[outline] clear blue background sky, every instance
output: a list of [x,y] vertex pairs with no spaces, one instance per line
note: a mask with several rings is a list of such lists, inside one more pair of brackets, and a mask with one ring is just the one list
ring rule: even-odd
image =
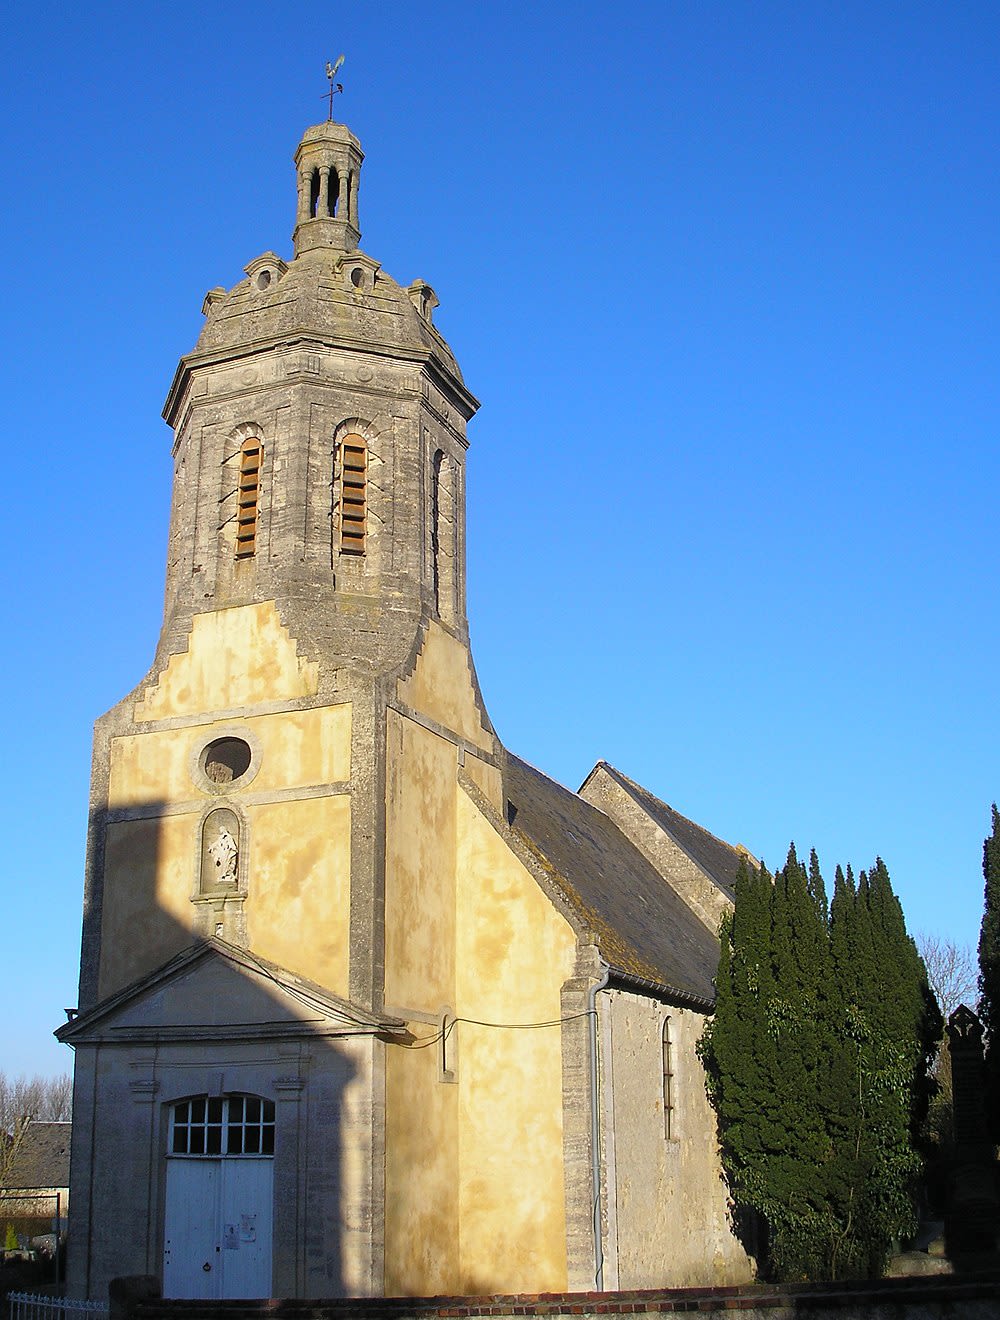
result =
[[790,839],[818,850],[825,870],[885,857],[911,926],[973,944],[982,908],[981,845],[1000,783],[997,695],[998,293],[998,10],[993,3],[525,3],[178,3],[14,6],[4,23],[2,383],[3,824],[0,1069],[56,1073],[72,1060],[49,1036],[75,998],[92,721],[144,676],[161,618],[171,438],[159,415],[178,357],[195,344],[205,290],[238,282],[249,259],[271,248],[288,257],[294,213],[292,154],[304,127],[323,118],[324,61],[346,51],[337,111],[363,141],[362,247],[403,283],[425,277],[442,299],[436,318],[482,403],[469,452],[469,602],[475,658],[492,719],[509,747],[574,788],[602,757],[714,832],[780,864]]

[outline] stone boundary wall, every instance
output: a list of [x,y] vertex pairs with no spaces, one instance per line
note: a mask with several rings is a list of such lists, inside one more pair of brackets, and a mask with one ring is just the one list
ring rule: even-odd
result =
[[496,1317],[503,1320],[531,1317],[559,1318],[601,1316],[657,1317],[669,1314],[696,1314],[704,1320],[744,1320],[794,1320],[803,1315],[812,1320],[997,1320],[1000,1315],[1000,1270],[959,1279],[951,1276],[837,1284],[697,1288],[667,1291],[418,1298],[240,1301],[144,1301],[127,1308],[131,1320],[464,1320],[468,1317]]

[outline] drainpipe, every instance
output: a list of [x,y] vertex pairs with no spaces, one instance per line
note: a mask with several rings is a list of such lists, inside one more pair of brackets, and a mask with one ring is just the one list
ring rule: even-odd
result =
[[598,993],[607,986],[610,976],[610,966],[602,963],[603,972],[601,978],[591,986],[588,992],[589,1050],[591,1105],[591,1151],[593,1220],[595,1255],[595,1289],[599,1292],[604,1290],[604,1267],[601,1202],[600,1134],[597,1015],[596,1001]]

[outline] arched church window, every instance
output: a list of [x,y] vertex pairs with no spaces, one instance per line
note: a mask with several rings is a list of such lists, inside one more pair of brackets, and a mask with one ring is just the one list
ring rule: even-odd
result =
[[340,548],[343,553],[364,554],[366,537],[367,505],[368,451],[364,438],[357,434],[348,434],[342,441],[340,447]]
[[309,188],[309,216],[314,219],[318,213],[320,191],[320,175],[318,169],[314,169],[311,174]]
[[262,443],[258,437],[250,436],[244,440],[241,448],[238,496],[236,545],[236,559],[244,559],[255,555],[260,489],[260,476],[263,457]]
[[674,1107],[673,1063],[671,1033],[671,1021],[668,1016],[663,1022],[661,1039],[662,1059],[662,1089],[664,1124],[664,1136],[668,1141],[676,1137],[676,1125]]
[[172,1155],[195,1156],[270,1156],[274,1154],[275,1103],[263,1097],[247,1094],[235,1094],[221,1097],[197,1096],[176,1102],[171,1108],[169,1150]]

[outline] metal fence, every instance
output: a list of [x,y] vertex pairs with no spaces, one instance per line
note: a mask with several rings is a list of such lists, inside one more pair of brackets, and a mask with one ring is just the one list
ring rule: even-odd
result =
[[9,1292],[7,1296],[10,1320],[84,1320],[88,1317],[102,1320],[109,1314],[109,1301],[75,1300],[28,1293]]

